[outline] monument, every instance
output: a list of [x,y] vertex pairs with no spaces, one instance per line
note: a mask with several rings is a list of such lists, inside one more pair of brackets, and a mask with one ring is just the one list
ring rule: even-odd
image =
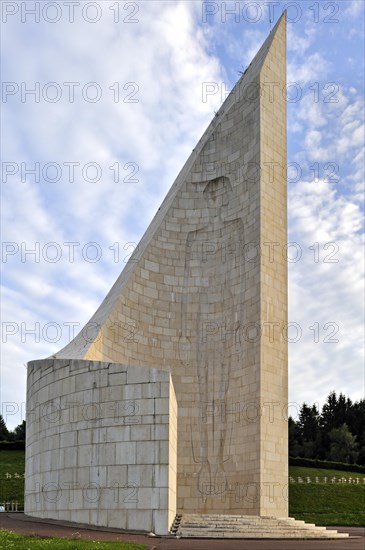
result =
[[220,109],[188,159],[118,280],[83,331],[54,357],[28,363],[26,490],[25,510],[28,515],[112,527],[168,534],[176,515],[188,526],[194,515],[227,517],[271,518],[271,533],[288,514],[287,367],[287,267],[285,250],[287,234],[286,189],[286,25],[284,13]]

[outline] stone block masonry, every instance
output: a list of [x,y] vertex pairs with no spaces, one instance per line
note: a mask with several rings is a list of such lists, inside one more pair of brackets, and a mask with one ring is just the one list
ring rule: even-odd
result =
[[170,374],[160,370],[89,361],[47,359],[28,363],[28,392],[26,474],[26,511],[29,515],[123,529],[151,531],[157,534],[166,534],[167,526],[171,525],[176,513],[176,421],[177,413],[176,400]]

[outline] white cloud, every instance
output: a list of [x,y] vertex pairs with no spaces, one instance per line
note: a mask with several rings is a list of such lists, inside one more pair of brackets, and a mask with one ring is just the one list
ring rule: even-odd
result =
[[287,29],[287,49],[301,56],[305,54],[305,53],[313,42],[313,38],[314,32],[313,28],[307,27],[305,30],[305,35],[301,34],[295,33],[295,29],[294,25],[288,24]]
[[318,81],[322,82],[326,79],[331,67],[331,62],[327,61],[320,53],[316,52],[314,54],[308,55],[304,64],[303,59],[294,61],[288,63],[287,74],[287,78],[288,82],[294,82],[303,85],[310,82],[313,83]]
[[363,11],[364,7],[362,2],[358,0],[353,0],[349,2],[346,2],[347,6],[346,4],[345,14],[353,18],[357,18],[359,16],[363,15]]
[[[302,399],[309,403],[314,401],[315,395],[322,403],[331,388],[349,394],[358,399],[362,398],[362,388],[358,383],[363,374],[363,363],[361,357],[363,326],[363,259],[361,251],[363,244],[363,235],[359,232],[363,227],[363,220],[359,206],[341,196],[326,182],[322,181],[315,185],[311,182],[301,182],[292,188],[289,197],[289,220],[292,235],[290,239],[298,242],[302,251],[301,261],[289,265],[289,288],[290,320],[299,324],[303,333],[299,342],[289,344],[290,360],[291,392],[294,396],[300,387]],[[311,378],[310,387],[305,383]]]
[[298,110],[297,115],[300,120],[304,121],[308,124],[310,128],[323,127],[326,123],[326,119],[323,112],[322,105],[314,101],[314,96],[309,92],[308,95],[304,96],[301,102]]
[[363,120],[364,108],[364,103],[358,91],[351,91],[344,87],[339,89],[333,97],[337,102],[328,102],[324,101],[328,96],[326,91],[323,96],[323,91],[318,95],[313,95],[312,90],[307,90],[299,102],[290,106],[291,118],[294,118],[294,124],[299,123],[303,126],[302,133],[302,142],[295,155],[295,160],[304,165],[309,165],[316,161],[324,168],[327,163],[331,163],[332,169],[327,165],[326,174],[330,175],[331,171],[335,172],[333,178],[349,185],[352,180],[356,181],[354,189],[363,183],[364,136],[365,132]]
[[[333,67],[324,57],[311,57],[301,73],[297,60],[290,70],[302,79],[303,84],[318,81],[320,93],[315,96],[310,86],[299,103],[289,107],[291,116],[302,125],[302,140],[298,143],[293,160],[300,163],[304,173],[312,173],[312,179],[302,178],[298,183],[289,185],[289,240],[297,242],[302,249],[302,259],[297,263],[289,265],[289,318],[300,325],[303,332],[299,342],[289,344],[290,392],[293,400],[300,393],[302,401],[323,403],[330,390],[341,391],[355,399],[363,398],[363,354],[362,350],[363,318],[363,253],[364,237],[362,209],[364,174],[363,170],[364,148],[363,102],[360,91],[354,86],[341,85],[333,96],[336,102],[326,102],[328,95],[334,89],[324,88],[326,81],[338,81],[333,76]],[[314,166],[318,167],[320,174],[314,178]],[[320,60],[316,66],[310,66],[315,59]],[[334,177],[330,179],[330,173],[336,168]],[[318,66],[324,70],[321,78]]]

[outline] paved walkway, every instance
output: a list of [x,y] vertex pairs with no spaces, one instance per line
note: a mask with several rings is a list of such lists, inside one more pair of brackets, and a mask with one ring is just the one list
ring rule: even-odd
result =
[[13,513],[0,513],[0,527],[22,534],[35,534],[44,537],[77,538],[87,540],[101,540],[128,541],[145,544],[148,550],[365,550],[365,528],[337,527],[337,531],[348,532],[353,538],[338,540],[318,540],[314,541],[294,540],[242,540],[186,539],[153,538],[138,534],[123,534],[115,530],[90,529],[65,522],[39,520],[20,513]]

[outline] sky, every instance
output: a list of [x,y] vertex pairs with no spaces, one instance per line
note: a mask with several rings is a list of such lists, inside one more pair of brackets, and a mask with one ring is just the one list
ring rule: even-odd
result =
[[214,2],[188,1],[2,1],[2,39],[1,166],[2,170],[1,395],[3,417],[11,430],[25,418],[26,362],[49,356],[63,347],[88,321],[116,280],[193,148],[228,93],[260,47],[283,10],[287,9],[287,80],[288,150],[289,392],[290,411],[294,418],[302,402],[323,404],[330,391],[342,392],[355,401],[364,397],[363,340],[363,293],[364,63],[364,4],[361,0],[333,2],[298,1]]

